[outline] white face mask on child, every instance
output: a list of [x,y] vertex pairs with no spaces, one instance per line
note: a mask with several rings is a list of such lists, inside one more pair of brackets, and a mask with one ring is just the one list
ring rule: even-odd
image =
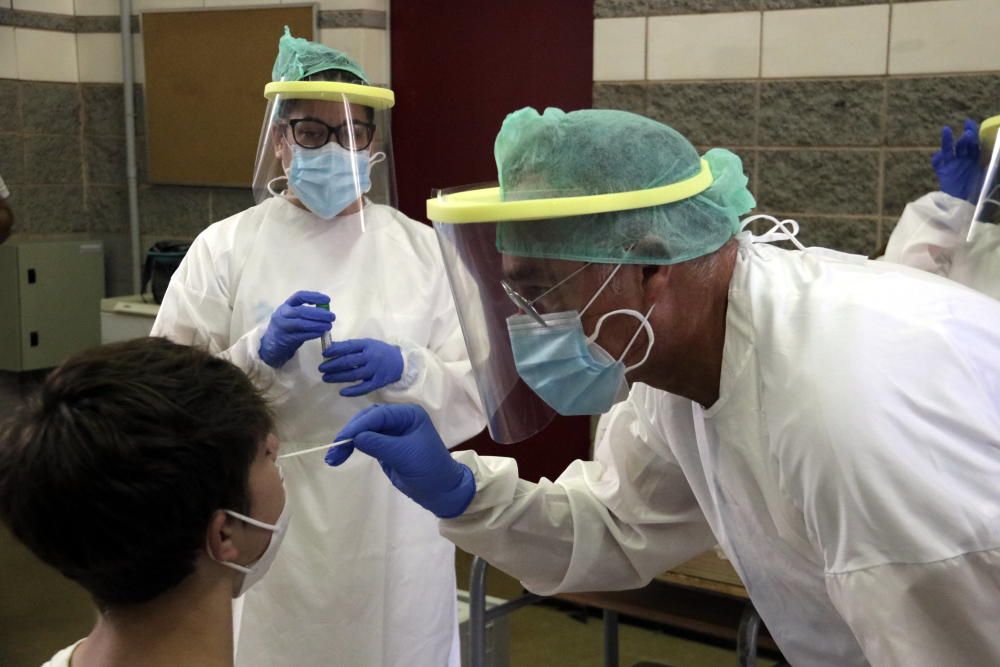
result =
[[243,573],[244,576],[239,586],[234,592],[233,597],[239,597],[243,595],[267,573],[275,558],[286,533],[289,521],[287,495],[286,501],[276,522],[272,525],[231,510],[224,510],[225,513],[250,525],[271,531],[272,535],[268,545],[262,555],[247,567],[233,562],[218,560],[207,546],[206,549],[210,558],[222,565]]

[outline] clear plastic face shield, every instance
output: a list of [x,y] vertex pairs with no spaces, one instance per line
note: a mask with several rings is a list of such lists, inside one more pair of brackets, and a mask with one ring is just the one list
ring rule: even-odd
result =
[[525,440],[546,427],[557,415],[520,377],[516,368],[507,329],[508,318],[521,312],[507,290],[512,283],[504,269],[504,256],[497,249],[497,223],[453,224],[435,222],[444,260],[491,436],[496,442],[510,444]]
[[[558,311],[583,309],[591,294],[577,304],[573,299],[576,290],[565,290],[582,272],[600,269],[583,257],[573,260],[548,258],[542,253],[525,252],[521,249],[542,239],[565,233],[561,224],[575,216],[655,206],[695,196],[713,182],[706,165],[702,173],[686,182],[641,191],[588,195],[572,192],[518,192],[515,198],[503,200],[498,187],[481,185],[437,191],[427,203],[427,213],[436,230],[491,437],[498,443],[508,444],[523,441],[545,428],[558,413],[523,380],[516,366],[510,328],[511,319],[527,319],[544,327],[553,326],[542,317]],[[620,263],[601,260],[604,265]]]
[[389,111],[395,101],[392,90],[337,81],[271,82],[265,88],[267,106],[258,146],[253,182],[254,198],[259,203],[272,196],[285,197],[324,219],[333,219],[339,216],[360,214],[364,225],[364,201],[392,206],[397,205],[391,144]]
[[967,240],[971,243],[976,243],[988,237],[995,237],[1000,234],[1000,144],[997,140],[998,129],[1000,129],[1000,115],[982,122],[980,133],[983,155],[987,157],[984,182],[976,207]]

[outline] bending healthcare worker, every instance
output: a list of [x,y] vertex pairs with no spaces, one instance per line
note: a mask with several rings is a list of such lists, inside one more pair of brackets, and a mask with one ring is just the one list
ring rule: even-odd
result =
[[1000,218],[997,213],[1000,196],[998,173],[998,151],[1000,147],[996,139],[1000,123],[1000,116],[994,116],[977,127],[974,121],[967,120],[962,136],[955,143],[950,126],[942,129],[942,146],[932,161],[941,186],[941,191],[930,193],[907,205],[901,218],[891,234],[883,259],[942,275],[1000,300]]
[[821,248],[784,250],[769,241],[795,241],[795,221],[779,221],[762,237],[745,230],[759,215],[739,220],[754,205],[738,156],[716,148],[701,157],[684,137],[665,125],[619,110],[521,110],[507,116],[495,144],[499,187],[445,191],[429,201],[494,439],[510,443],[540,430],[553,411],[564,415],[608,412],[593,461],[575,461],[557,480],[521,481],[514,459],[448,452],[423,408],[405,405],[377,406],[357,415],[337,436],[353,443],[330,448],[327,463],[348,466],[359,450],[377,459],[395,486],[440,518],[441,534],[519,579],[536,594],[635,588],[718,543],[733,563],[771,634],[791,665],[1000,665],[1000,487],[1000,303],[940,277]]
[[[396,492],[375,462],[360,456],[341,471],[330,470],[316,451],[357,411],[376,402],[420,404],[451,446],[480,432],[484,425],[470,364],[433,230],[372,199],[394,200],[388,112],[394,101],[392,90],[371,86],[361,68],[344,54],[286,33],[281,39],[272,81],[264,89],[267,105],[255,172],[256,206],[214,224],[200,234],[171,280],[152,333],[204,348],[235,363],[268,390],[274,402],[290,511],[297,515],[267,578],[244,596],[236,649],[237,665],[352,665],[363,666],[458,665],[454,546],[438,534],[436,519]],[[331,344],[321,345],[322,335],[330,334]]]

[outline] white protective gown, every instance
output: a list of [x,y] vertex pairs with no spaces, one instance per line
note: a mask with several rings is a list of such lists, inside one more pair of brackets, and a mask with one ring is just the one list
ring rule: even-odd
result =
[[[172,279],[152,332],[182,343],[201,346],[234,362],[267,388],[275,406],[282,454],[330,443],[340,428],[359,410],[375,402],[415,402],[425,406],[449,447],[462,442],[484,428],[472,372],[433,230],[388,207],[368,204],[365,209],[367,230],[362,232],[359,214],[327,222],[281,198],[274,198],[211,226],[199,235]],[[353,667],[458,665],[458,651],[453,544],[439,536],[435,518],[393,488],[375,460],[355,455],[339,468],[326,467],[322,451],[282,460],[291,518],[288,534],[269,573],[246,594],[238,631],[237,662],[238,667],[344,665]],[[332,339],[375,338],[399,344],[406,364],[400,382],[360,398],[343,398],[337,392],[346,385],[325,384],[317,368],[322,360],[319,340],[307,341],[277,373],[258,357],[259,342],[273,310],[299,289],[328,293],[335,318]]]
[[932,192],[907,205],[888,242],[884,260],[909,266],[944,276],[1000,300],[1000,225],[983,225],[972,243],[966,241],[975,208],[973,204],[941,192]]
[[442,535],[515,576],[537,594],[635,588],[719,542],[740,575],[760,615],[792,666],[1000,666],[1000,303],[938,277],[903,267],[819,249],[795,253],[751,242],[743,233],[729,296],[720,396],[709,410],[682,398],[640,384],[606,416],[594,461],[575,461],[556,481],[522,482],[513,459],[454,454],[474,471],[478,492],[463,516],[441,522]]
[[43,664],[42,667],[71,667],[71,659],[74,652],[78,645],[85,640],[82,639],[56,653],[51,659]]

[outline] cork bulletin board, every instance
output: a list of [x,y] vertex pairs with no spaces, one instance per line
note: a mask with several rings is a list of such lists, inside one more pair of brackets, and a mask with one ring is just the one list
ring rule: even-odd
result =
[[141,14],[145,69],[145,99],[149,182],[160,184],[248,187],[251,183],[256,150],[265,110],[264,85],[270,81],[278,40],[287,24],[295,36],[314,40],[315,5],[285,5],[272,7],[237,9],[149,12]]

